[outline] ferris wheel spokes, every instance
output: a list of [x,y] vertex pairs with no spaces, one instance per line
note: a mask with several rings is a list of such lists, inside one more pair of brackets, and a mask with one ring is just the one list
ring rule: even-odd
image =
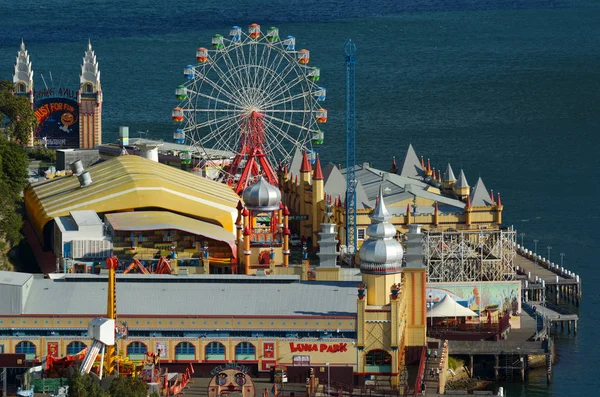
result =
[[[247,31],[236,26],[232,28],[228,38],[220,35],[213,36],[212,49],[201,47],[196,50],[197,66],[187,66],[185,72],[188,82],[178,87],[177,98],[182,101],[179,107],[173,110],[173,121],[185,121],[183,128],[178,129],[174,135],[178,141],[184,138],[192,146],[202,148],[207,155],[203,162],[207,167],[211,161],[208,148],[230,152],[233,156],[231,164],[215,159],[212,176],[218,171],[223,181],[235,186],[236,192],[240,192],[247,183],[262,174],[272,183],[277,183],[276,175],[273,171],[282,160],[288,161],[296,149],[309,150],[312,143],[321,143],[323,135],[319,128],[317,115],[322,112],[326,115],[318,102],[325,98],[325,90],[316,85],[320,72],[318,68],[307,66],[310,58],[309,50],[295,50],[295,39],[291,36],[281,39],[277,28],[270,27],[265,35],[258,25],[252,24]],[[243,167],[250,163],[250,168]]]

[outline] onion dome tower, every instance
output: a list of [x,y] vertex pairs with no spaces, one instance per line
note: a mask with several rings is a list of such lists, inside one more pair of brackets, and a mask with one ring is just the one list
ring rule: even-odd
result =
[[389,221],[392,217],[387,210],[384,202],[382,186],[380,186],[377,204],[370,216],[372,224],[366,230],[368,238],[362,245],[359,252],[360,258],[360,267],[363,282],[367,288],[367,304],[382,306],[390,303],[389,292],[393,284],[400,284],[402,280],[403,247],[395,238],[397,229]]
[[260,176],[257,182],[247,187],[242,194],[245,207],[238,209],[243,219],[243,223],[237,222],[243,229],[243,258],[239,259],[243,265],[243,273],[252,274],[259,269],[274,267],[276,262],[280,266],[287,266],[289,251],[289,239],[288,218],[289,212],[283,206],[281,202],[281,194],[279,188],[269,183],[264,177]]
[[80,88],[78,94],[78,98],[80,114],[80,148],[93,148],[102,143],[102,105],[103,97],[100,80],[100,74],[99,67],[95,53],[92,48],[91,42],[89,42],[83,59],[80,76]]
[[252,211],[269,212],[278,210],[281,199],[281,194],[278,188],[270,184],[261,175],[257,182],[249,186],[243,192],[243,199],[248,209]]

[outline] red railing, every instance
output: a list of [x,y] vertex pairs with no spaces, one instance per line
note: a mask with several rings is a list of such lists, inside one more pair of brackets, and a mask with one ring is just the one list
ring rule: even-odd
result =
[[421,392],[422,382],[424,375],[426,360],[426,358],[427,346],[424,346],[422,352],[420,360],[419,367],[415,384],[414,394],[415,396]]

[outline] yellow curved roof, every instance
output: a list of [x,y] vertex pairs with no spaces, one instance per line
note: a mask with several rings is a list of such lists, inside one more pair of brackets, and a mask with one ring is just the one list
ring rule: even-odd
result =
[[88,168],[93,184],[81,188],[77,176],[67,176],[30,185],[24,191],[25,204],[29,218],[35,230],[41,236],[46,223],[56,217],[68,215],[71,211],[82,210],[94,210],[99,213],[105,213],[143,209],[158,208],[217,223],[229,232],[234,233],[234,225],[237,214],[236,206],[239,198],[231,188],[224,184],[137,156],[130,155],[117,157]]

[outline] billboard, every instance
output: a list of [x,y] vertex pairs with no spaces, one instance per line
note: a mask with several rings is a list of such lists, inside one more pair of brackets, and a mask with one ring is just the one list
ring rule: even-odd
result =
[[79,148],[79,107],[77,102],[73,99],[56,97],[37,100],[34,107],[35,114],[38,121],[38,127],[35,133],[34,141],[41,141],[51,148]]
[[510,312],[513,316],[517,315],[521,310],[521,281],[515,281],[468,282],[444,283],[428,283],[426,294],[428,306],[439,302],[443,299],[445,295],[450,295],[457,303],[478,313],[491,308],[506,312]]

